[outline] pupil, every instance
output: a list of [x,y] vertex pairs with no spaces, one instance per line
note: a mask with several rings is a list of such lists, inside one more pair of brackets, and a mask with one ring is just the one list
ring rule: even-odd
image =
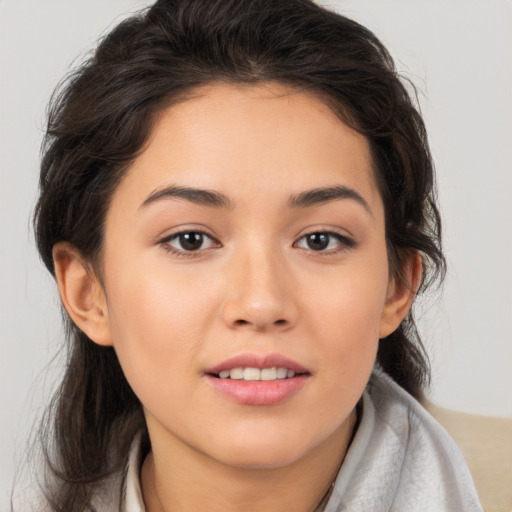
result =
[[188,233],[184,233],[179,236],[179,240],[182,247],[186,250],[196,250],[200,248],[203,242],[203,235],[198,232],[190,232]]
[[323,250],[328,246],[329,242],[329,235],[322,233],[313,233],[307,236],[307,243],[310,249],[315,250]]

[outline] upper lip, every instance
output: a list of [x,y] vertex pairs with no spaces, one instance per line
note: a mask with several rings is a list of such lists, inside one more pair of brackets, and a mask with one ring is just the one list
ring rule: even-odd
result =
[[265,354],[244,353],[227,359],[216,365],[206,369],[205,374],[217,374],[222,371],[229,370],[236,368],[256,368],[260,369],[276,367],[290,369],[298,373],[310,373],[309,370],[297,362],[287,357],[277,353]]

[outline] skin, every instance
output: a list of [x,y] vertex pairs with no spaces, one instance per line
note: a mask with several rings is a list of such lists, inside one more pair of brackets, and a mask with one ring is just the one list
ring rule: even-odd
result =
[[[56,245],[54,255],[62,300],[73,320],[95,343],[114,346],[127,379],[143,405],[153,449],[142,468],[142,488],[148,512],[179,510],[313,510],[333,481],[349,445],[355,422],[355,407],[362,394],[374,364],[379,339],[393,332],[408,312],[422,270],[418,258],[412,258],[404,271],[410,286],[399,286],[390,275],[386,250],[383,206],[374,175],[367,139],[348,127],[318,98],[274,84],[246,87],[216,84],[199,89],[194,97],[160,113],[144,152],[135,161],[114,193],[106,221],[101,284],[76,250],[65,243]],[[241,353],[261,354],[280,353],[303,365],[310,373],[299,392],[275,405],[247,405],[231,401],[208,384],[204,370]],[[216,191],[231,201],[229,207],[200,205],[188,199],[164,196],[149,202],[148,197],[169,186],[191,187]],[[363,200],[345,196],[310,206],[290,206],[290,197],[322,187],[347,187]],[[198,250],[186,252],[175,234],[185,230],[209,233]],[[311,248],[304,235],[329,232],[326,249]]]

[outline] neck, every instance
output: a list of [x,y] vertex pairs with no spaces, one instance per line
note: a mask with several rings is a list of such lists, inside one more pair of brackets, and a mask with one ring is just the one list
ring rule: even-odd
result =
[[149,453],[144,462],[141,474],[141,480],[146,512],[178,512],[186,510],[208,510],[212,512],[227,512],[243,510],[248,512],[266,510],[272,511],[291,510],[299,512],[314,512],[330,491],[350,443],[356,420],[356,415],[354,411],[343,428],[335,432],[314,449],[290,464],[275,468],[243,468],[226,465],[207,456],[193,451],[190,447],[185,447],[190,453],[186,457],[178,456],[176,450],[155,450]]

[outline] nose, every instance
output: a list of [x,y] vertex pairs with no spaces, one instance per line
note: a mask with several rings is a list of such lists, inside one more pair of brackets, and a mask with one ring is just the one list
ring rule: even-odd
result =
[[288,330],[295,325],[298,317],[298,311],[293,292],[294,284],[285,262],[277,256],[261,251],[253,252],[249,255],[240,256],[230,262],[228,290],[222,313],[225,324],[232,329],[245,329],[260,332]]

